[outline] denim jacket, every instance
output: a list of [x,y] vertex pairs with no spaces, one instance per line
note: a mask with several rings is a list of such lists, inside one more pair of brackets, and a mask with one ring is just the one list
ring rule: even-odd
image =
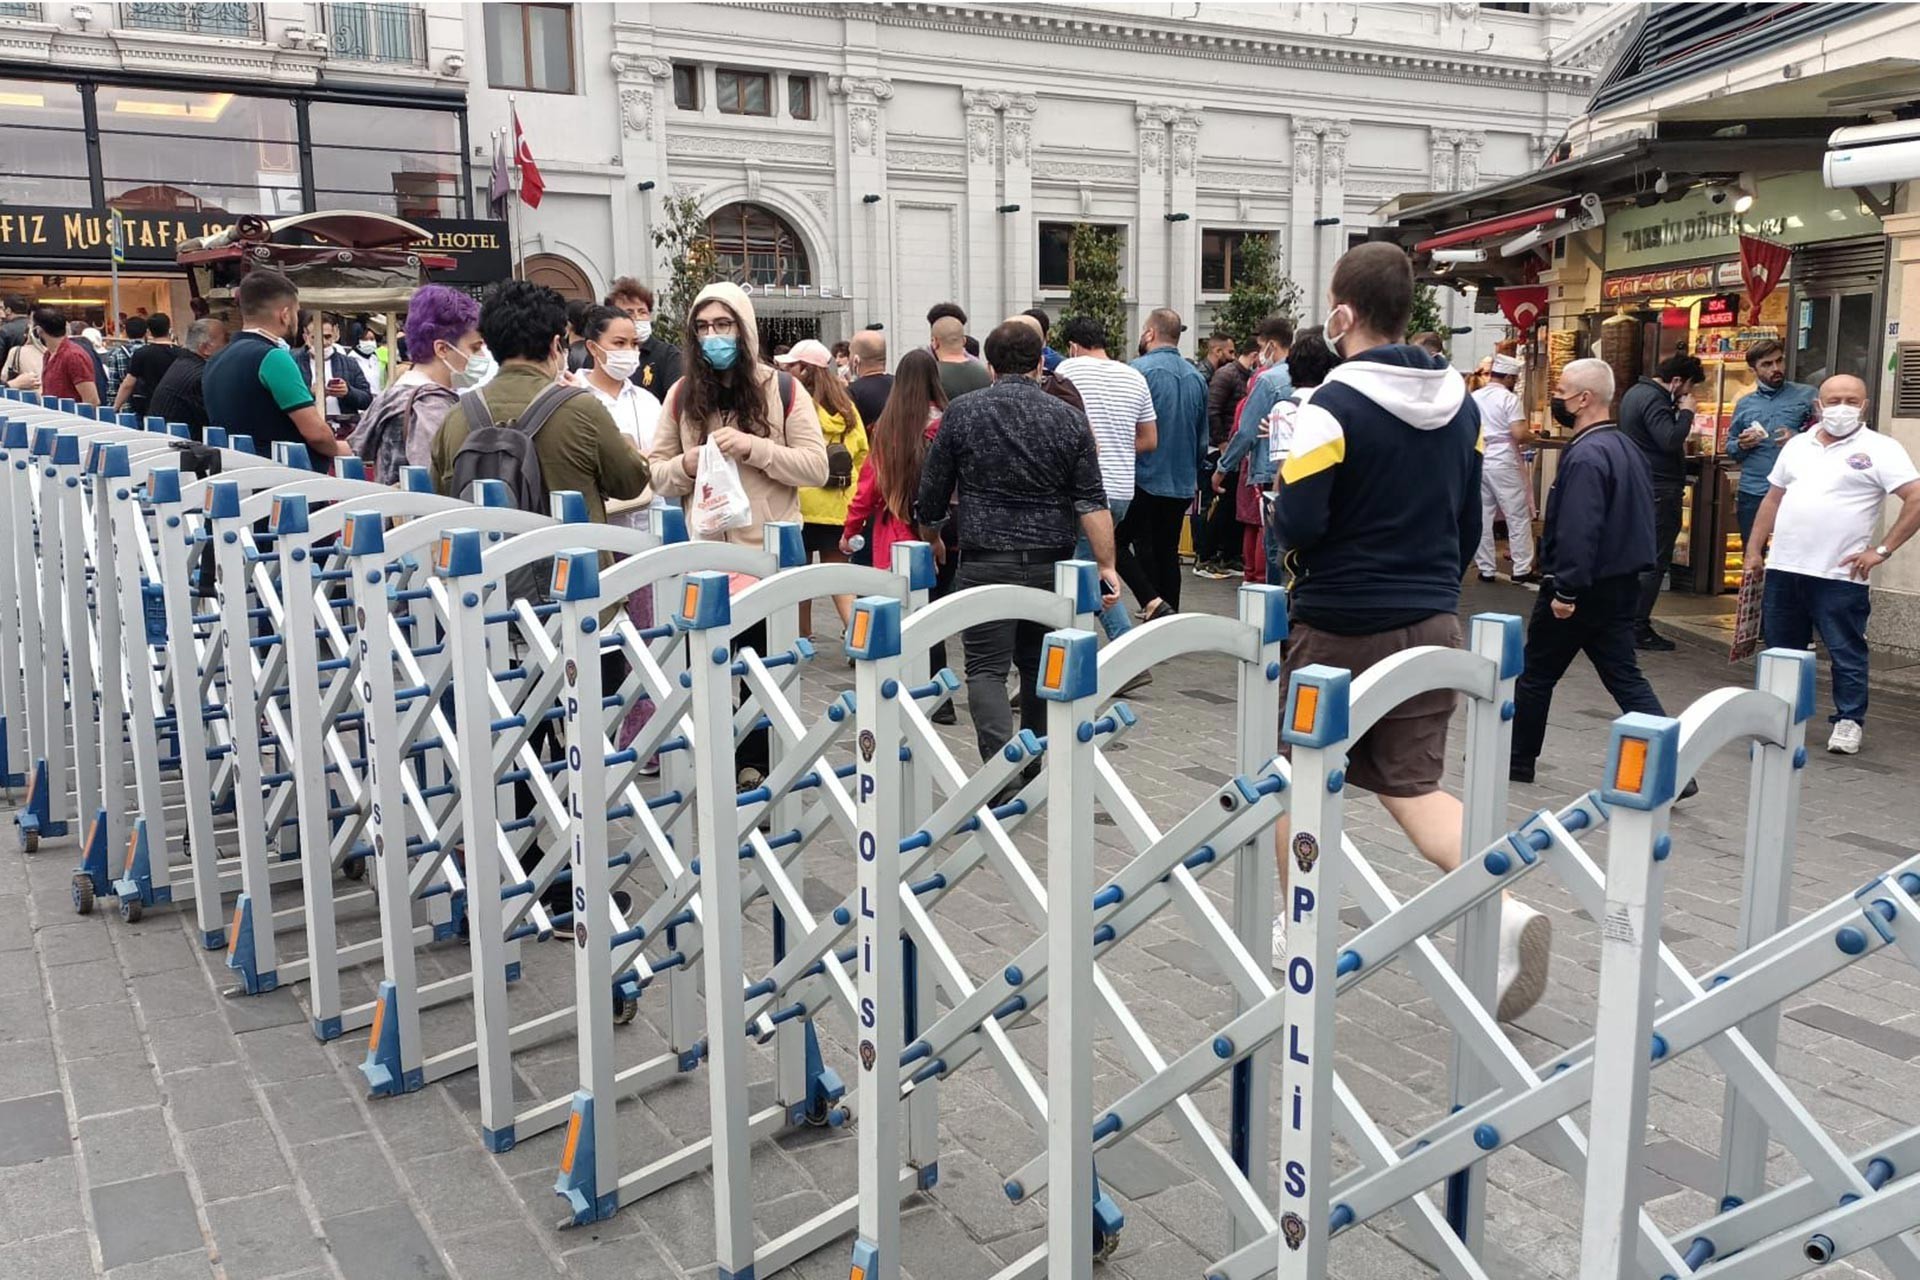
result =
[[1251,483],[1262,488],[1271,487],[1277,472],[1269,450],[1259,435],[1259,428],[1275,405],[1292,396],[1293,390],[1287,365],[1281,362],[1262,371],[1256,378],[1241,410],[1234,433],[1222,454],[1220,466],[1230,472],[1236,472],[1242,460],[1252,451],[1253,459],[1249,477]]
[[[1797,434],[1805,429],[1812,416],[1817,393],[1813,387],[1788,381],[1775,390],[1761,385],[1737,401],[1727,431],[1726,457],[1740,462],[1739,492],[1763,495],[1769,490],[1768,478],[1781,447],[1774,434],[1783,427]],[[1742,447],[1737,440],[1740,432],[1757,423],[1767,430],[1767,439],[1750,449]]]

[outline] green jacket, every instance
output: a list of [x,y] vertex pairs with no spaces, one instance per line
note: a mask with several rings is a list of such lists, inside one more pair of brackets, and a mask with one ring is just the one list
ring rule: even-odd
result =
[[[585,497],[590,521],[605,523],[607,498],[632,499],[646,495],[650,473],[646,457],[623,435],[604,406],[591,394],[575,396],[557,410],[534,440],[544,482],[549,492],[576,490]],[[520,414],[551,381],[536,367],[518,363],[503,365],[497,376],[480,391],[495,422],[504,423]],[[432,443],[432,475],[437,492],[449,493],[454,459],[470,431],[464,406],[454,406]]]

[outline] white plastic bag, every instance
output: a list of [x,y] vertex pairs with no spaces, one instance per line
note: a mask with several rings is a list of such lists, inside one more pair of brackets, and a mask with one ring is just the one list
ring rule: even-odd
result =
[[751,505],[736,464],[710,439],[701,446],[694,489],[692,524],[694,537],[702,539],[719,539],[729,530],[745,527],[752,523]]

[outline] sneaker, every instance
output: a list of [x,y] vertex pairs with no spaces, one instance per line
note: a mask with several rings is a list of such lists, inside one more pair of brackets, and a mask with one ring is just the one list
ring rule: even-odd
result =
[[1651,627],[1641,629],[1636,633],[1635,646],[1638,650],[1657,652],[1670,652],[1677,649],[1675,642],[1657,633]]
[[659,757],[656,755],[639,764],[638,772],[641,777],[655,778],[660,775],[661,769]]
[[1530,570],[1528,572],[1514,575],[1513,579],[1514,583],[1522,585],[1539,585],[1543,580],[1543,575],[1537,570]]
[[930,717],[931,724],[952,726],[957,724],[957,713],[953,702],[949,700],[936,709]]
[[1503,1022],[1511,1021],[1523,1015],[1536,1004],[1545,990],[1550,962],[1552,935],[1551,919],[1515,901],[1508,901],[1503,906],[1500,937],[1497,1018]]
[[1284,916],[1275,916],[1272,921],[1271,966],[1275,971],[1284,971],[1288,961],[1287,923]]
[[1119,687],[1115,695],[1117,697],[1126,695],[1152,683],[1153,679],[1151,671],[1142,671]]
[[1510,783],[1531,784],[1535,781],[1536,771],[1533,763],[1510,762],[1509,779]]
[[1698,794],[1699,790],[1697,779],[1690,778],[1688,782],[1677,797],[1675,803],[1677,803],[1691,799]]
[[1850,719],[1839,719],[1833,725],[1826,749],[1831,753],[1853,755],[1858,753],[1861,746],[1863,731],[1860,723]]
[[1477,576],[1480,583],[1492,583],[1496,581],[1496,574],[1485,572],[1480,572]]

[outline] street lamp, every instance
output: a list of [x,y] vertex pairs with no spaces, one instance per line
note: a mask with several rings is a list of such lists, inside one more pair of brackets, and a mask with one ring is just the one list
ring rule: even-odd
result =
[[1164,219],[1169,223],[1180,223],[1190,220],[1191,215],[1187,213],[1182,212],[1180,213],[1168,213],[1164,215]]
[[1000,214],[1010,214],[1019,212],[1021,209],[1021,205],[1017,203],[1010,203],[997,206],[995,211]]
[[870,194],[862,195],[862,203],[866,205],[873,205],[879,203],[882,198],[879,194]]

